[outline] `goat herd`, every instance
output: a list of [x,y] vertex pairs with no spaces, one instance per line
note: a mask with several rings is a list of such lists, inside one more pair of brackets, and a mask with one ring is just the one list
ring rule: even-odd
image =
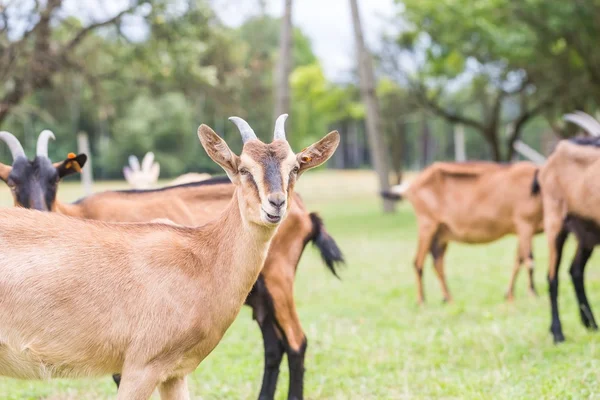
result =
[[[570,270],[583,324],[590,329],[598,330],[584,287],[584,270],[595,246],[600,243],[600,213],[593,205],[600,201],[600,191],[596,181],[600,176],[600,137],[580,137],[569,140],[562,140],[541,168],[530,162],[520,162],[505,164],[487,162],[435,163],[423,171],[413,182],[392,187],[390,191],[383,193],[384,197],[398,199],[405,197],[413,206],[418,222],[418,245],[414,264],[417,280],[417,299],[420,304],[424,301],[422,278],[424,261],[428,252],[432,255],[436,272],[446,301],[452,300],[447,286],[444,269],[444,256],[450,241],[469,243],[488,243],[509,234],[517,234],[518,248],[515,262],[506,294],[508,301],[513,299],[515,278],[524,263],[529,269],[529,292],[537,296],[533,278],[534,264],[531,240],[536,233],[546,232],[549,249],[549,261],[548,276],[552,315],[551,332],[556,343],[564,341],[557,303],[558,293],[558,272],[563,248],[568,234],[573,232],[578,242],[578,248]],[[600,135],[600,124],[586,113],[578,112],[568,115],[568,120],[579,125],[594,136]]]
[[[48,142],[55,137],[49,130],[39,135],[35,160],[28,160],[20,142],[9,132],[0,132],[0,139],[8,145],[13,158],[13,165],[0,164],[0,178],[9,185],[16,207],[0,211],[0,375],[24,379],[72,378],[113,374],[119,399],[148,399],[157,386],[162,399],[189,399],[186,378],[216,346],[244,304],[251,306],[264,340],[265,362],[260,399],[273,399],[283,354],[287,354],[290,376],[288,399],[303,399],[304,363],[307,340],[300,323],[293,297],[294,274],[307,242],[316,244],[327,267],[336,275],[335,265],[343,261],[342,253],[317,214],[308,212],[293,187],[301,174],[328,161],[340,142],[336,130],[295,155],[285,138],[286,113],[277,119],[271,144],[262,143],[247,122],[237,117],[230,118],[240,131],[244,145],[238,157],[208,125],[199,126],[198,137],[209,157],[224,169],[228,177],[207,179],[155,189],[100,192],[68,205],[56,199],[59,180],[82,169],[88,156],[71,154],[63,161],[53,164],[48,157]],[[584,289],[583,272],[594,246],[600,242],[600,213],[593,205],[600,200],[600,193],[594,184],[600,161],[600,139],[580,138],[561,142],[548,160],[541,168],[527,161],[506,165],[486,162],[436,163],[421,173],[412,183],[394,187],[383,196],[409,199],[417,216],[419,235],[415,264],[418,302],[423,302],[422,271],[428,251],[432,255],[445,300],[452,301],[444,273],[444,256],[449,242],[485,243],[513,233],[520,238],[517,255],[506,297],[512,300],[515,277],[524,263],[529,269],[529,289],[534,295],[532,236],[545,230],[549,245],[549,276],[554,341],[564,341],[557,309],[558,268],[567,234],[572,232],[580,242],[571,272],[584,325],[597,329]],[[140,163],[130,159],[131,168],[124,170],[127,181],[135,181],[136,172],[158,177],[158,167],[151,158]]]

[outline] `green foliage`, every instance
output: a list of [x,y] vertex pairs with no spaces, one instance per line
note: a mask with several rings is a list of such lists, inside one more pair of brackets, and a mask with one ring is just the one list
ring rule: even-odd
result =
[[[161,164],[161,176],[166,178],[190,171],[218,171],[201,150],[195,132],[200,123],[207,123],[225,137],[236,152],[241,148],[240,135],[226,117],[238,115],[248,120],[262,140],[271,140],[273,132],[273,71],[279,48],[279,19],[263,16],[250,19],[236,29],[221,25],[207,1],[200,0],[174,7],[166,2],[156,1],[142,22],[148,34],[132,42],[116,30],[109,29],[88,36],[71,56],[81,65],[81,74],[66,70],[55,73],[51,88],[37,91],[18,106],[3,123],[3,129],[13,131],[31,153],[41,129],[52,129],[59,139],[49,147],[51,158],[61,158],[76,147],[75,134],[82,129],[90,135],[96,178],[119,178],[130,154],[141,155],[152,150]],[[304,144],[324,133],[326,120],[321,110],[294,104],[290,122],[296,124],[290,137],[294,146]],[[309,39],[297,27],[293,32],[293,63],[296,68],[316,63]],[[82,25],[76,18],[68,17],[52,33],[56,41],[67,41]],[[0,146],[0,155],[3,161],[8,154],[4,146]]]

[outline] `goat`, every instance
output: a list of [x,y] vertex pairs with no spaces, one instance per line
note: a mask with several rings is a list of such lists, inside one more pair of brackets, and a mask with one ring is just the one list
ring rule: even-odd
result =
[[0,179],[9,186],[15,205],[27,208],[31,208],[43,211],[55,210],[57,189],[59,181],[67,176],[80,171],[87,161],[87,156],[83,154],[76,155],[71,153],[64,161],[53,164],[48,157],[48,142],[50,138],[54,139],[53,133],[48,130],[43,130],[38,138],[35,158],[29,162],[21,144],[15,136],[5,131],[0,131],[0,137],[8,146],[11,152],[13,160],[12,166],[0,163]]
[[114,224],[76,219],[50,213],[18,209],[0,211],[0,246],[3,256],[0,262],[0,316],[3,322],[0,328],[0,374],[25,379],[89,376],[123,372],[118,399],[147,399],[158,384],[162,398],[188,398],[185,377],[211,352],[234,319],[262,268],[271,240],[288,209],[295,182],[302,173],[323,163],[332,155],[340,141],[336,130],[295,156],[286,140],[281,116],[277,121],[273,143],[268,145],[260,142],[248,124],[237,117],[231,117],[242,133],[244,144],[241,156],[236,156],[213,130],[205,125],[199,126],[198,135],[209,156],[224,169],[237,189],[225,211],[215,220],[198,228],[186,228],[165,224]]
[[[133,189],[148,189],[154,186],[158,181],[160,173],[160,164],[154,161],[154,153],[148,152],[144,157],[141,164],[135,155],[130,155],[128,159],[130,165],[123,168],[123,174],[125,179]],[[212,175],[205,173],[186,173],[169,182],[167,186],[175,186],[187,183],[203,181],[210,178]]]
[[179,176],[173,180],[168,183],[168,186],[176,186],[188,183],[196,182],[200,182],[211,178],[211,175],[207,173],[186,173]]
[[[322,221],[317,214],[307,212],[299,196],[295,193],[286,217],[275,236],[259,278],[245,302],[250,306],[262,332],[265,349],[265,368],[260,398],[273,398],[275,392],[280,363],[284,352],[287,353],[290,372],[289,398],[303,398],[304,359],[307,341],[298,317],[293,296],[293,284],[295,272],[305,245],[311,241],[318,247],[327,266],[336,275],[335,262],[343,262],[343,257],[336,243],[327,232]],[[232,197],[235,187],[228,178],[214,178],[206,181],[152,190],[132,190],[97,193],[72,204],[58,202],[51,208],[66,215],[113,222],[146,222],[157,218],[168,219],[180,225],[195,226],[209,221],[225,207]]]
[[160,166],[158,162],[154,162],[154,152],[147,152],[143,158],[141,164],[136,156],[132,155],[128,156],[129,166],[123,167],[123,175],[126,181],[133,187],[137,189],[146,189],[155,185],[158,180],[160,173]]
[[432,255],[437,276],[443,292],[444,300],[448,302],[452,300],[446,281],[444,269],[444,257],[450,241],[474,244],[487,243],[494,241],[508,234],[517,234],[519,241],[516,260],[506,294],[508,301],[513,299],[514,285],[516,277],[523,263],[529,267],[529,292],[537,296],[534,283],[534,265],[531,244],[533,236],[542,231],[542,205],[540,199],[531,197],[528,190],[521,189],[521,185],[530,184],[536,168],[533,163],[521,162],[506,165],[488,162],[464,162],[460,163],[438,162],[425,169],[414,181],[393,187],[389,192],[383,193],[385,197],[397,199],[406,197],[412,205],[417,217],[419,237],[416,256],[414,262],[417,280],[417,302],[422,305],[424,299],[422,278],[424,262],[428,251]]
[[[595,246],[600,245],[600,215],[595,209],[595,202],[600,200],[595,187],[595,172],[600,164],[600,138],[577,138],[560,141],[546,163],[535,176],[531,188],[532,194],[536,195],[541,192],[544,210],[544,226],[549,248],[549,264],[548,277],[551,308],[551,322],[550,331],[556,344],[565,341],[558,310],[558,276],[564,244],[569,233],[573,233],[578,241],[576,253],[570,268],[570,273],[579,306],[580,316],[583,325],[592,330],[598,329],[584,286],[584,270]],[[600,133],[600,124],[589,119],[576,118],[577,114],[568,114],[566,119],[579,125],[593,135]]]
[[148,399],[157,385],[162,398],[188,398],[186,378],[215,347],[238,313],[261,269],[274,234],[286,214],[296,180],[307,170],[322,164],[332,155],[339,143],[339,134],[334,131],[296,155],[291,151],[283,129],[285,114],[277,120],[273,143],[267,145],[258,140],[250,126],[240,118],[232,117],[242,134],[244,145],[240,156],[235,155],[218,135],[206,125],[199,126],[198,136],[209,156],[224,169],[237,189],[225,211],[215,220],[197,228],[186,228],[165,224],[114,224],[76,219],[55,214],[17,208],[0,211],[0,245],[3,255],[0,264],[0,374],[25,379],[89,376],[123,372],[117,399]]

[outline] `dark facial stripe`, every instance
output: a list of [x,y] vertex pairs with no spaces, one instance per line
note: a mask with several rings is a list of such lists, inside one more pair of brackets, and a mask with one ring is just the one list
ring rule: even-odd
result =
[[248,179],[251,183],[255,192],[255,194],[258,198],[260,196],[258,186],[255,180],[252,175],[248,175]]
[[263,162],[264,173],[264,179],[268,192],[272,193],[282,191],[283,181],[281,174],[280,165],[280,161],[271,156],[266,158]]

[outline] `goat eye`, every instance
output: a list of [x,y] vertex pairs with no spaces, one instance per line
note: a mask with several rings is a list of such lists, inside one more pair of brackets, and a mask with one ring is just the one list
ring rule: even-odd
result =
[[299,171],[299,167],[296,166],[296,168],[295,166],[291,172],[293,174],[297,174]]
[[239,170],[239,173],[242,175],[249,175],[250,173],[247,169],[243,168]]

